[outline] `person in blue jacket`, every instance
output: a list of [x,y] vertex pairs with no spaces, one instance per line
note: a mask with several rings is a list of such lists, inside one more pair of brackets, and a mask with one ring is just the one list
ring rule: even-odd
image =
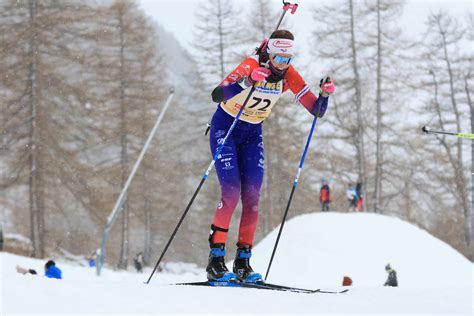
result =
[[45,276],[49,278],[62,279],[62,271],[58,268],[53,260],[49,260],[45,265]]

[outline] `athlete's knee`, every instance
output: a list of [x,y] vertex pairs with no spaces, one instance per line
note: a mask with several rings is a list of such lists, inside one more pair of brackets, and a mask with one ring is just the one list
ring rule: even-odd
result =
[[237,205],[239,201],[240,195],[240,193],[238,189],[234,189],[232,190],[228,190],[222,191],[221,199],[222,207],[229,208],[233,210]]
[[[259,188],[253,187],[242,192],[242,202],[244,207],[248,207],[250,210],[254,211],[258,211],[258,207],[260,196],[260,192]],[[256,210],[253,208],[257,208]]]

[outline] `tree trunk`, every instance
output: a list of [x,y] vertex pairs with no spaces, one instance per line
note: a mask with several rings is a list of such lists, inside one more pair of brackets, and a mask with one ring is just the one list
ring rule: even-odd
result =
[[[455,162],[453,166],[455,170],[456,176],[456,183],[457,189],[460,193],[461,202],[463,209],[464,220],[467,222],[469,221],[469,210],[467,190],[467,182],[466,178],[464,174],[464,168],[462,146],[462,142],[461,138],[457,138],[456,144],[457,150],[457,162]],[[439,23],[438,19],[438,24],[440,33],[443,41],[443,45],[444,57],[449,76],[450,96],[452,105],[456,120],[456,127],[457,131],[461,131],[461,120],[457,102],[455,98],[454,81],[454,77],[448,53],[447,48],[446,36],[444,31]],[[465,236],[466,242],[469,246],[470,238],[468,232],[467,231]]]
[[362,106],[361,83],[359,71],[358,57],[357,54],[355,32],[355,18],[353,4],[353,0],[349,0],[350,15],[351,21],[351,39],[352,61],[352,66],[354,74],[355,84],[355,99],[357,118],[357,138],[356,143],[359,181],[363,181],[363,194],[365,201],[363,208],[365,209],[365,205],[367,204],[367,198],[366,189],[367,185],[365,169],[364,131],[364,125],[362,115]]
[[[125,88],[126,88],[125,79],[125,52],[124,54],[125,46],[123,16],[123,12],[120,12],[119,19],[120,45],[120,98],[121,116],[120,120],[121,158],[121,171],[122,177],[121,188],[124,188],[128,175],[128,163],[127,140],[126,111]],[[122,234],[121,253],[119,264],[119,268],[126,269],[128,262],[128,254],[129,250],[128,247],[129,223],[128,194],[124,197],[123,206]]]
[[[143,260],[145,265],[149,265],[151,254],[151,219],[152,221],[150,204],[151,198],[149,194],[150,190],[152,186],[147,175],[147,166],[143,160],[142,171],[142,185],[143,201],[144,223],[144,241]],[[147,128],[147,124],[142,124],[142,132],[145,139],[146,139],[148,131]],[[146,105],[141,108],[143,109],[142,116],[144,121],[148,115]],[[145,76],[143,76],[141,80],[146,81]],[[145,95],[146,92],[145,89],[141,92]]]
[[380,197],[381,193],[382,165],[382,143],[381,145],[382,127],[381,94],[382,88],[382,56],[381,37],[382,29],[381,31],[380,14],[380,0],[377,0],[377,66],[376,99],[376,158],[374,192],[373,210],[375,213],[379,213]]
[[145,221],[144,252],[144,261],[145,265],[150,263],[151,255],[151,216],[150,203],[149,198],[147,193],[144,199],[144,207]]
[[38,105],[37,82],[37,68],[38,64],[37,55],[37,28],[36,24],[37,4],[37,0],[30,0],[29,6],[30,12],[30,28],[31,32],[30,47],[30,57],[31,63],[29,69],[29,78],[28,82],[30,94],[31,120],[31,125],[29,149],[30,150],[29,161],[30,168],[29,183],[30,217],[31,226],[30,228],[33,256],[39,258],[44,257],[44,215],[41,202],[42,196],[40,185],[40,170],[39,155],[40,145]]
[[[466,219],[465,227],[466,231],[466,235],[469,236],[468,245],[470,246],[474,244],[474,235],[473,231],[474,227],[474,140],[471,143],[471,209]],[[471,133],[474,133],[474,106],[472,100],[470,96],[468,83],[466,75],[464,79],[465,84],[465,88],[466,94],[467,99],[470,110],[471,128]]]

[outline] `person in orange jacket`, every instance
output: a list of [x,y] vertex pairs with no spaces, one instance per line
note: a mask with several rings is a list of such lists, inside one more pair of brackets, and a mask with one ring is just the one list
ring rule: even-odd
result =
[[329,211],[329,205],[331,201],[331,196],[329,184],[325,178],[323,178],[322,181],[322,185],[320,189],[320,197],[319,197],[321,205],[322,205],[322,212],[326,212]]

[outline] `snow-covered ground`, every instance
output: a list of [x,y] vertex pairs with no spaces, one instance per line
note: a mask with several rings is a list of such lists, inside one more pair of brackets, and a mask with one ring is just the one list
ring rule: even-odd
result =
[[[286,224],[268,281],[309,288],[340,288],[343,276],[350,276],[354,282],[348,293],[339,295],[319,294],[304,294],[250,289],[173,286],[169,283],[204,280],[205,276],[203,269],[198,270],[188,269],[180,274],[166,273],[157,273],[148,286],[144,284],[151,270],[139,275],[133,271],[119,272],[106,269],[101,277],[97,277],[93,269],[57,259],[57,264],[63,271],[63,280],[48,279],[42,276],[22,275],[15,272],[16,265],[35,269],[41,273],[44,261],[0,252],[1,285],[0,290],[0,315],[21,314],[144,314],[229,314],[337,314],[380,315],[385,314],[472,315],[473,289],[473,265],[461,255],[449,246],[420,229],[394,218],[372,214],[351,214],[329,213],[303,215],[293,219]],[[253,269],[265,273],[277,231],[274,231],[254,248]],[[382,287],[387,277],[383,267],[389,262],[398,273],[399,288]]]

